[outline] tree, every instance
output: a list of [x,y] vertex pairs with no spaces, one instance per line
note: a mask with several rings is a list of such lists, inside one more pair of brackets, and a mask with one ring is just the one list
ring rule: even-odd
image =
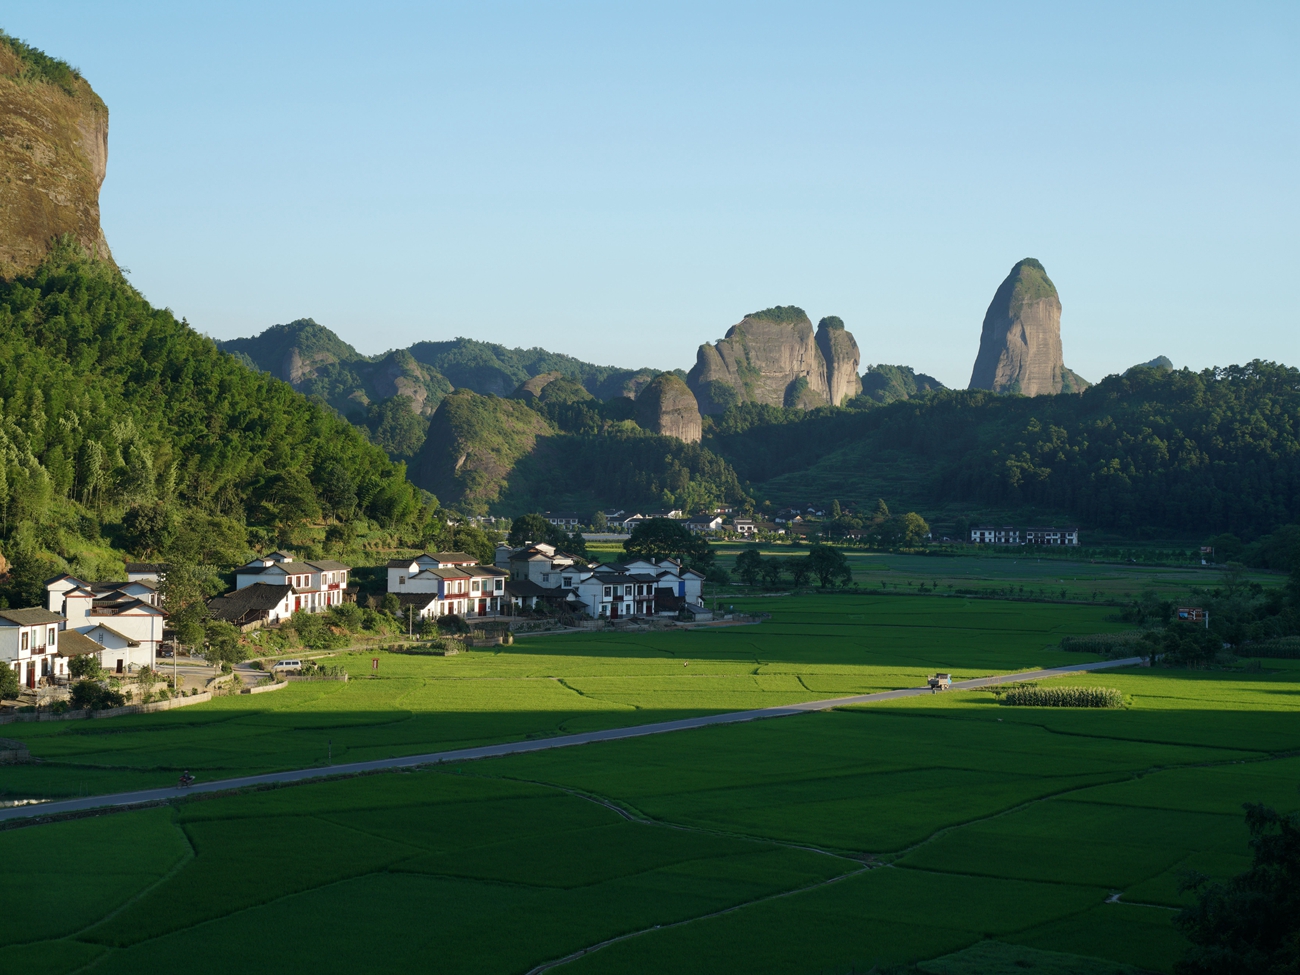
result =
[[837,499],[832,501],[830,513],[832,520],[840,518],[842,513],[840,502]]
[[593,516],[591,521],[592,527],[596,532],[605,532],[608,527],[608,521],[607,517],[603,511],[597,511]]
[[18,673],[7,664],[0,663],[0,699],[16,699],[20,694]]
[[207,645],[205,656],[209,663],[234,665],[247,659],[247,652],[240,641],[240,633],[237,627],[228,622],[219,620],[208,620],[206,627],[206,641]]
[[656,560],[664,558],[677,558],[690,567],[703,570],[713,563],[714,555],[706,539],[690,532],[684,525],[670,519],[649,519],[638,524],[624,543],[624,550],[628,555]]
[[812,575],[812,569],[808,557],[790,557],[785,560],[786,569],[791,576],[795,588],[806,586]]
[[68,671],[71,676],[81,679],[96,679],[100,677],[102,669],[95,653],[73,655],[68,664]]
[[762,576],[765,585],[770,588],[775,588],[780,585],[783,572],[783,565],[780,559],[770,558],[763,561],[762,566]]
[[467,553],[478,559],[480,563],[487,565],[494,563],[496,547],[495,541],[482,529],[473,525],[457,525],[452,531],[452,548],[456,551]]
[[851,569],[844,554],[831,546],[817,545],[812,548],[807,559],[810,571],[818,577],[823,587],[829,587],[837,581],[846,586],[851,580]]
[[1236,975],[1282,973],[1300,971],[1300,813],[1281,814],[1260,804],[1244,805],[1253,858],[1252,867],[1225,883],[1212,883],[1204,876],[1193,875],[1183,888],[1197,892],[1197,903],[1180,911],[1173,923],[1193,945],[1175,966],[1176,975]]
[[747,586],[752,586],[756,585],[762,573],[764,561],[760,552],[756,546],[744,549],[737,557],[735,563],[735,572]]
[[556,531],[556,526],[552,525],[544,516],[538,513],[529,513],[514,519],[507,540],[512,547],[519,547],[529,543],[552,542]]
[[877,500],[872,519],[874,521],[882,521],[890,517],[890,511],[887,504],[883,498]]

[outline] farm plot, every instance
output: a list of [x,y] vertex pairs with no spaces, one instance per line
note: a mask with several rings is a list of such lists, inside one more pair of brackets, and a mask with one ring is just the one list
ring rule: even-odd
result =
[[207,780],[278,770],[413,754],[914,686],[936,669],[950,670],[959,678],[1095,659],[1054,649],[1061,636],[1110,629],[1102,609],[933,598],[845,596],[798,596],[772,601],[773,619],[758,626],[688,632],[546,636],[517,642],[513,647],[446,658],[383,653],[345,654],[336,658],[355,678],[349,682],[297,683],[273,694],[229,697],[171,712],[98,721],[22,725],[22,736],[42,764],[9,769],[0,785],[0,798],[56,797],[168,785],[185,768]]

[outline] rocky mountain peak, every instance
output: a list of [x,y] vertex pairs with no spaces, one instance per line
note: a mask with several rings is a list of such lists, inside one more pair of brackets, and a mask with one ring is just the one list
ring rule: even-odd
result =
[[100,225],[99,193],[107,166],[108,108],[80,75],[66,64],[0,32],[0,172],[6,176],[0,183],[0,278],[28,272],[44,260],[56,239],[68,235],[92,256],[111,262],[112,257]]
[[1040,261],[1027,258],[1017,263],[996,291],[984,318],[979,349],[969,387],[1032,396],[1080,391],[1089,384],[1064,366],[1060,331],[1061,305],[1057,291]]
[[815,336],[809,316],[798,306],[777,306],[748,314],[717,342],[701,344],[687,382],[704,413],[721,413],[733,404],[745,402],[810,409],[829,403],[839,403],[860,391],[857,373],[859,358],[857,344],[838,318],[823,319]]
[[696,398],[687,385],[679,376],[671,373],[662,373],[642,389],[636,401],[636,414],[638,425],[665,436],[672,436],[689,443],[699,442],[702,436],[702,419]]

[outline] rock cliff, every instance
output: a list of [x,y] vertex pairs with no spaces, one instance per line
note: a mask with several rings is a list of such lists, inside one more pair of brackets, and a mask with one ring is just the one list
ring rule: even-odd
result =
[[1090,384],[1064,366],[1060,330],[1061,304],[1055,287],[1040,261],[1027,257],[1016,264],[997,290],[984,318],[979,349],[969,387],[1030,396],[1081,391]]
[[827,399],[830,404],[839,405],[861,393],[862,385],[858,370],[860,359],[859,348],[851,333],[846,330],[842,320],[834,315],[820,319],[816,336],[817,345],[826,365],[828,391]]
[[69,234],[91,255],[109,261],[113,260],[100,225],[99,191],[105,175],[107,160],[108,110],[89,84],[67,65],[0,32],[0,277],[9,277],[31,270],[47,256],[53,239]]
[[636,401],[636,416],[639,425],[658,434],[675,437],[689,443],[700,442],[702,435],[702,419],[696,398],[687,385],[679,376],[664,372],[642,389]]
[[810,409],[828,403],[840,403],[846,395],[855,395],[860,388],[857,372],[859,357],[856,343],[837,318],[823,319],[816,336],[806,312],[794,306],[780,306],[747,315],[716,343],[706,343],[698,349],[696,364],[686,379],[703,413],[720,413],[735,403],[745,402]]

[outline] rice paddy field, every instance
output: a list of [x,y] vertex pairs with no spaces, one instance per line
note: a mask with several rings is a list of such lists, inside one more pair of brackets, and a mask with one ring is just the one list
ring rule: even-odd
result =
[[[1008,707],[992,691],[959,692],[426,769],[187,799],[170,805],[0,831],[4,916],[0,952],[10,969],[34,972],[295,972],[850,973],[898,967],[941,974],[1169,972],[1183,947],[1171,923],[1186,870],[1228,877],[1248,863],[1242,802],[1300,808],[1300,664],[1267,660],[1255,671],[1109,670],[1044,682],[1119,689],[1123,709]],[[207,777],[310,764],[331,740],[335,762],[911,685],[938,668],[966,677],[1088,659],[1053,649],[1060,636],[1107,630],[1103,609],[1081,606],[897,597],[787,597],[763,625],[697,633],[540,638],[497,652],[438,658],[384,655],[372,680],[369,656],[348,661],[359,678],[116,721],[20,726],[40,765],[0,772],[9,793],[71,794],[78,776],[95,776],[93,791],[172,779],[179,762]]]

